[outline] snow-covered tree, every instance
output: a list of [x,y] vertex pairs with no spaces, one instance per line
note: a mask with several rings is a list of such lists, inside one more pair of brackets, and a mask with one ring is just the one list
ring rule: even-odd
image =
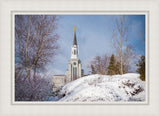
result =
[[39,77],[35,77],[37,78],[36,81],[33,81],[33,79],[30,80],[30,83],[28,80],[24,81],[19,79],[20,80],[15,80],[15,101],[45,101],[47,97],[52,91],[51,79],[50,81],[48,78],[43,78],[45,77],[37,76]]
[[53,59],[56,55],[58,49],[58,45],[57,43],[59,38],[56,31],[57,27],[57,16],[53,15],[15,15],[15,100],[18,101],[38,101],[45,100],[45,98],[48,94],[48,93],[51,89],[51,85],[48,81],[48,79],[44,78],[44,76],[38,74],[44,73],[44,70],[47,63],[51,61],[51,57]]

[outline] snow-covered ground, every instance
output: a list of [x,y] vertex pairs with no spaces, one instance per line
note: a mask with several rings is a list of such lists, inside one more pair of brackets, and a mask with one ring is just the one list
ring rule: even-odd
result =
[[102,101],[108,102],[123,101],[121,102],[128,101],[145,101],[145,82],[141,81],[139,77],[141,75],[133,73],[127,73],[129,74],[119,75],[115,75],[111,76],[107,75],[98,75],[100,74],[86,76],[78,79],[69,83],[64,86],[60,92],[63,97],[58,101],[60,102],[104,102]]

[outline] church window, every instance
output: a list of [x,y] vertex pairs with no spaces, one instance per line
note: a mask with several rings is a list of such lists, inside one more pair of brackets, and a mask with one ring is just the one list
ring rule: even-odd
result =
[[76,54],[76,50],[74,50],[74,56]]
[[73,67],[73,79],[74,81],[77,77],[77,68],[75,67]]

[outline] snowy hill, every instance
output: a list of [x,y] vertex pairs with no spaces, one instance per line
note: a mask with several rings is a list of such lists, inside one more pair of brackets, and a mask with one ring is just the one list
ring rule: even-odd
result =
[[63,102],[101,102],[106,101],[104,102],[125,101],[145,101],[145,82],[141,81],[139,78],[139,74],[129,73],[128,74],[120,75],[114,75],[112,76],[95,74],[97,75],[91,75],[80,78],[65,85],[60,92],[64,97],[63,97],[58,101]]

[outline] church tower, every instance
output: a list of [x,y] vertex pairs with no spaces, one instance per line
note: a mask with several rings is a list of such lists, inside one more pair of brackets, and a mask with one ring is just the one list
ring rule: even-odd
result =
[[73,44],[71,50],[71,58],[69,62],[67,71],[66,72],[67,79],[65,80],[68,82],[72,81],[83,76],[83,72],[81,62],[79,58],[78,57],[78,48],[76,34],[76,26],[74,26],[74,35]]
[[71,59],[77,59],[78,57],[78,49],[76,37],[76,27],[74,27],[74,38],[73,42],[71,55]]
[[78,57],[78,48],[76,34],[76,28],[74,25],[74,35],[73,44],[71,50],[71,59],[69,60],[68,69],[66,70],[66,74],[64,75],[54,75],[54,77],[52,81],[53,87],[53,91],[57,90],[58,87],[62,87],[63,86],[67,83],[71,81],[75,80],[81,77],[83,77],[83,72],[85,71],[83,71],[81,62],[79,58]]

